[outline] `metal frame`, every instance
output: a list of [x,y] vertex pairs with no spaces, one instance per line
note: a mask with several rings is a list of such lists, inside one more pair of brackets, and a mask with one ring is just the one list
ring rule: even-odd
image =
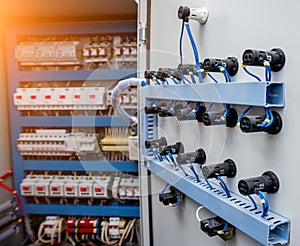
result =
[[[136,69],[110,70],[78,70],[56,71],[19,71],[17,62],[14,58],[14,49],[17,42],[17,36],[28,35],[54,35],[112,33],[117,33],[136,32],[136,21],[127,21],[123,22],[83,23],[45,24],[23,25],[12,27],[6,30],[6,40],[8,92],[9,98],[10,124],[11,145],[12,153],[12,161],[14,172],[14,187],[20,193],[19,183],[24,179],[24,170],[51,170],[99,171],[116,172],[114,171],[134,172],[138,171],[137,162],[109,162],[59,161],[24,161],[17,149],[16,141],[23,126],[35,126],[93,127],[116,126],[127,126],[128,124],[119,118],[115,117],[97,116],[83,117],[79,116],[71,117],[21,117],[20,113],[14,105],[13,100],[13,95],[20,81],[82,81],[100,80],[107,81],[111,80],[116,81],[127,77],[136,75]],[[126,207],[120,205],[120,211],[118,206],[101,207],[97,206],[64,206],[27,204],[22,197],[24,206],[25,214],[50,214],[48,213],[59,214],[90,215],[99,216],[122,216],[139,217],[139,208],[130,206]]]

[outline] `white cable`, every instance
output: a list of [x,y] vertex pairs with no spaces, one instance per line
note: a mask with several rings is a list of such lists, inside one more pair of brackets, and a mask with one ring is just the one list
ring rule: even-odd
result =
[[133,78],[128,78],[130,79],[121,80],[115,87],[112,91],[111,96],[112,94],[112,106],[114,109],[117,115],[118,115],[126,121],[131,124],[132,124],[137,122],[137,118],[129,115],[124,109],[120,106],[119,97],[123,89],[124,89],[132,85],[138,86],[143,84],[144,83],[145,83],[143,79]]
[[197,221],[200,223],[201,221],[199,214],[200,210],[204,208],[204,206],[199,206],[196,211],[196,215],[195,213]]

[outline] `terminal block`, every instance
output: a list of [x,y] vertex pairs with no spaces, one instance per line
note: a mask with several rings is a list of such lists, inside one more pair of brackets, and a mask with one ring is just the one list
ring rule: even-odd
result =
[[267,192],[268,193],[276,193],[279,189],[280,183],[279,185],[279,180],[277,176],[274,172],[270,171],[266,171],[261,176],[240,180],[238,183],[238,189],[241,194],[246,196],[247,195],[255,194],[259,191]]
[[170,192],[166,193],[163,193],[159,194],[159,201],[165,206],[169,206],[171,204],[176,204],[180,195],[182,199],[183,194],[173,187],[170,187]]
[[[182,75],[193,75],[197,76],[198,75],[197,70],[197,69],[196,65],[192,64],[179,64],[177,68],[177,72]],[[202,66],[202,63],[201,64]]]
[[228,178],[232,178],[236,176],[237,169],[235,164],[233,160],[229,159],[228,159],[221,163],[220,163],[212,165],[203,165],[202,168],[203,175],[206,179],[215,178],[218,176],[225,176]]
[[160,148],[160,155],[162,155],[163,156],[169,154],[167,153],[176,154],[183,153],[184,151],[184,146],[182,142],[177,142],[176,144],[172,145],[170,145],[163,147]]
[[238,116],[236,111],[234,108],[230,108],[227,117],[224,119],[222,119],[223,115],[224,115],[225,111],[221,112],[207,112],[203,113],[202,118],[203,124],[207,126],[216,125],[225,125],[228,127],[235,127],[237,122]]
[[153,77],[157,77],[158,72],[157,71],[147,70],[144,72],[144,78],[147,79],[152,79]]
[[219,217],[216,216],[216,217],[209,218],[201,221],[201,230],[206,233],[209,237],[213,237],[217,235],[225,241],[230,240],[234,237],[235,233],[235,227],[230,224]]
[[266,132],[272,135],[276,135],[277,134],[281,131],[282,127],[282,120],[280,114],[274,111],[272,111],[272,112],[274,119],[273,123],[268,127],[266,128],[261,127],[261,126],[265,119],[265,116],[245,116],[241,119],[240,124],[241,131],[245,133],[260,132]]
[[203,62],[203,69],[207,72],[221,72],[220,68],[219,67],[221,66],[225,68],[228,72],[230,76],[235,76],[238,71],[238,66],[239,66],[237,58],[233,57],[229,57],[225,59],[206,58]]
[[163,81],[168,78],[173,77],[177,79],[177,80],[181,80],[182,78],[181,74],[178,72],[176,68],[159,68],[157,75],[157,78]]
[[160,147],[165,146],[167,145],[167,141],[165,137],[161,137],[160,139],[150,140],[146,140],[145,142],[145,146],[146,148],[155,147]]
[[204,112],[205,114],[206,108],[206,107],[202,105],[200,106],[199,107],[195,115],[191,116],[189,115],[191,112],[193,108],[191,107],[183,107],[183,105],[182,104],[178,104],[177,106],[176,104],[174,116],[176,116],[179,121],[190,120],[195,120],[195,118],[198,122],[202,122],[202,116]]
[[180,164],[194,163],[201,164],[205,163],[206,159],[206,154],[205,152],[201,147],[194,152],[183,153],[179,153],[176,158],[177,163]]
[[187,6],[180,6],[178,10],[178,18],[183,20],[186,22],[188,22],[190,20],[195,20],[202,24],[206,23],[209,13],[207,8],[206,7],[196,8],[191,8]]
[[150,106],[145,106],[144,111],[145,109],[145,114],[159,114],[157,113],[161,112],[161,107],[157,106],[154,107]]
[[243,64],[251,66],[264,66],[264,62],[266,61],[270,63],[270,67],[272,71],[276,72],[280,71],[283,67],[285,63],[285,55],[282,49],[278,48],[274,48],[268,51],[262,51],[253,49],[249,49],[245,50],[242,56],[243,62]]

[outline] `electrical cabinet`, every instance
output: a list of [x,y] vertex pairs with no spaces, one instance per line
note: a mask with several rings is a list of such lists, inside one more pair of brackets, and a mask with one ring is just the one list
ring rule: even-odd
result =
[[[135,22],[127,21],[123,22],[87,23],[43,24],[20,26],[8,28],[6,38],[7,69],[12,155],[15,188],[23,197],[25,215],[36,214],[71,216],[100,216],[139,217],[139,194],[133,195],[127,184],[138,191],[137,162],[128,158],[128,138],[130,131],[126,122],[113,115],[110,99],[110,91],[116,81],[136,74],[136,63],[137,47]],[[120,99],[129,111],[136,112],[137,102],[136,88],[129,88]],[[119,189],[129,189],[128,194],[119,196]],[[123,188],[121,183],[123,179],[129,180]],[[117,191],[112,195],[113,183]]]

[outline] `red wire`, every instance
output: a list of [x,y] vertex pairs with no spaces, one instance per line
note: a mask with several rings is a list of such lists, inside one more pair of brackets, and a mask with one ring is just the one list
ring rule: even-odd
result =
[[1,182],[0,183],[0,187],[1,187],[11,193],[16,197],[20,210],[20,216],[23,217],[24,213],[23,204],[21,199],[18,193],[10,187],[6,185]]
[[0,180],[3,180],[7,178],[12,175],[13,171],[12,169],[8,171],[4,174],[0,176]]

